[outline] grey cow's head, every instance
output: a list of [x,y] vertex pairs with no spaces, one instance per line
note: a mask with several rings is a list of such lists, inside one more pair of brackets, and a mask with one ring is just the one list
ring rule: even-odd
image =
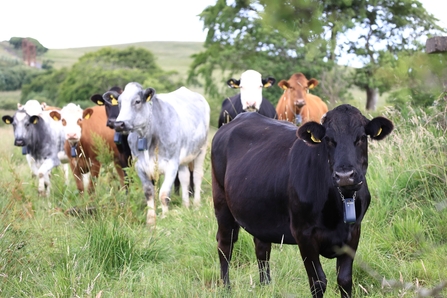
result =
[[42,120],[40,116],[36,115],[31,116],[27,114],[24,110],[18,110],[12,117],[8,115],[3,116],[2,119],[5,123],[9,125],[13,125],[14,133],[14,145],[21,147],[27,146],[30,141],[30,136],[32,131],[38,123]]
[[297,136],[306,142],[309,146],[325,146],[334,184],[345,192],[352,192],[360,189],[365,182],[365,177],[368,164],[368,154],[367,150],[368,140],[368,136],[374,140],[383,140],[393,129],[393,125],[391,121],[383,117],[377,117],[370,120],[363,116],[359,110],[349,105],[340,105],[326,114],[322,119],[322,125],[315,122],[307,122],[297,130]]
[[115,123],[115,130],[119,132],[123,131],[127,131],[131,132],[142,128],[146,126],[151,118],[152,108],[152,99],[156,93],[153,88],[144,89],[140,84],[133,82],[127,84],[123,92],[119,97],[118,102],[120,111]]

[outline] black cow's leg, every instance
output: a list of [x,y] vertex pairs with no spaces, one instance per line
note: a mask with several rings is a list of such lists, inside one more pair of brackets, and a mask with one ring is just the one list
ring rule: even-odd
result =
[[347,298],[352,296],[352,268],[354,259],[353,258],[358,246],[361,232],[360,226],[356,226],[357,228],[352,228],[352,236],[348,248],[351,251],[346,254],[340,255],[337,259],[337,269],[338,273],[337,277],[337,281],[342,298]]
[[229,287],[230,286],[229,271],[229,266],[231,259],[232,255],[233,245],[238,239],[238,235],[240,227],[236,222],[228,209],[224,210],[220,210],[216,214],[218,222],[218,229],[216,238],[218,243],[218,251],[221,268],[221,277],[225,285]]
[[352,271],[353,259],[348,255],[344,254],[344,255],[337,257],[337,268],[338,270],[337,281],[341,295],[342,298],[347,298],[351,297],[352,293]]
[[264,242],[254,237],[255,249],[257,258],[261,284],[268,284],[271,280],[270,273],[269,262],[271,251],[271,243]]
[[301,254],[308,277],[311,292],[313,298],[322,298],[325,291],[326,291],[327,281],[326,277],[321,265],[319,257],[318,250],[312,245],[311,241],[305,241],[305,243],[301,242],[299,245]]

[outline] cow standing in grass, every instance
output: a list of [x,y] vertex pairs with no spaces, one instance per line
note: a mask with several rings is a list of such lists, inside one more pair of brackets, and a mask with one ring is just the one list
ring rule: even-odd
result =
[[[162,207],[162,214],[166,215],[168,211],[168,205],[171,188],[178,171],[182,192],[183,206],[189,207],[189,194],[188,189],[190,176],[188,164],[192,162],[194,166],[193,173],[195,190],[194,195],[194,206],[200,205],[201,185],[203,174],[203,164],[206,153],[210,111],[209,105],[203,96],[184,87],[172,92],[164,94],[157,94],[153,88],[144,89],[140,84],[133,82],[127,84],[123,92],[119,97],[120,112],[115,123],[115,131],[130,131],[128,141],[133,155],[136,159],[136,169],[142,184],[148,208],[147,223],[152,226],[155,222],[155,205],[154,198],[155,194],[153,180],[157,180],[159,174],[164,175],[164,180],[160,188],[159,197]],[[118,97],[112,90],[104,94],[104,98],[108,98],[112,95]]]
[[368,137],[374,140],[381,140],[393,130],[393,123],[387,119],[379,116],[369,121],[359,110],[349,105],[342,105],[327,113],[320,123],[308,122],[298,128],[286,122],[273,120],[254,113],[243,113],[217,131],[212,142],[211,155],[213,200],[218,226],[217,237],[222,279],[226,285],[230,285],[229,268],[234,244],[237,240],[240,226],[253,235],[261,282],[267,284],[270,280],[269,260],[271,253],[271,243],[298,244],[301,253],[313,297],[322,297],[326,289],[327,281],[320,262],[320,255],[329,258],[336,258],[337,280],[342,297],[351,297],[353,255],[345,253],[345,247],[355,252],[359,244],[361,223],[371,201],[366,178],[368,163]]
[[65,140],[62,126],[60,122],[53,121],[50,116],[48,111],[43,111],[40,103],[35,100],[31,100],[23,105],[18,105],[18,109],[13,116],[6,115],[1,118],[7,124],[12,124],[14,131],[14,145],[22,148],[23,154],[26,154],[26,158],[34,176],[38,177],[38,191],[40,195],[49,195],[51,186],[50,177],[51,170],[62,163],[64,163],[64,167],[66,182],[68,184],[68,173],[66,165],[69,160],[63,149]]
[[242,112],[257,112],[269,118],[277,118],[275,107],[265,98],[262,95],[263,88],[269,88],[275,83],[275,79],[272,77],[263,78],[259,72],[252,70],[248,70],[241,74],[241,78],[238,80],[232,78],[227,81],[227,85],[231,88],[236,89],[240,89],[240,93],[225,99],[222,103],[221,111],[219,116],[218,127],[220,127],[229,122]]
[[79,192],[84,193],[84,175],[86,178],[90,174],[90,179],[88,189],[90,193],[94,191],[94,179],[99,176],[101,165],[100,161],[97,159],[99,150],[103,150],[103,148],[96,148],[95,137],[102,138],[110,151],[112,151],[116,170],[120,178],[120,182],[123,187],[124,183],[124,174],[119,161],[119,153],[117,148],[114,143],[114,132],[104,125],[107,119],[105,108],[97,106],[83,110],[80,106],[73,103],[69,103],[59,111],[53,111],[49,113],[54,120],[61,121],[64,129],[64,135],[66,140],[64,149],[70,160],[70,165]]

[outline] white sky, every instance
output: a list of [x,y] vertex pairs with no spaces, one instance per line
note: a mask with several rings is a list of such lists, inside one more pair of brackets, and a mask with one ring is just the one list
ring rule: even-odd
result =
[[[203,25],[198,16],[207,6],[216,4],[216,0],[82,0],[73,1],[53,0],[2,0],[0,4],[0,41],[8,40],[12,37],[31,37],[36,39],[44,46],[51,49],[97,46],[101,46],[149,41],[205,41],[206,33],[203,29]],[[440,24],[447,28],[446,0],[420,0],[429,12],[442,20]]]

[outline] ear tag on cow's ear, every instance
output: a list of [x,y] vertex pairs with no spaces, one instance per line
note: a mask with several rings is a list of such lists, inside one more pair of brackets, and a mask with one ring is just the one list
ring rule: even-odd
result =
[[343,208],[344,222],[350,224],[354,224],[356,221],[356,217],[355,202],[354,198],[345,198],[343,201]]
[[382,128],[380,127],[376,135],[373,136],[376,137],[380,135],[382,131]]
[[113,106],[117,106],[118,104],[118,100],[112,95],[110,96],[111,100],[111,105]]
[[55,116],[53,116],[53,118],[55,121],[59,121],[59,119]]
[[315,143],[321,143],[321,140],[317,139],[311,132],[312,131],[308,130],[307,131],[311,136],[311,140]]
[[77,155],[76,149],[76,145],[75,145],[71,147],[71,157],[76,157]]
[[22,149],[22,155],[24,155],[28,154],[28,151],[27,146],[23,146]]
[[38,123],[38,119],[36,116],[34,120],[33,119],[33,124],[37,124]]
[[6,119],[4,120],[6,124],[11,124],[11,121],[8,119]]
[[139,138],[137,142],[137,147],[138,151],[142,151],[147,150],[147,139],[145,138]]
[[280,87],[284,90],[287,90],[288,89],[287,86],[283,85]]
[[117,144],[122,144],[122,133],[118,132],[115,132],[114,137],[114,143]]
[[101,106],[104,104],[102,103],[104,102],[100,101],[95,102],[97,103],[97,105]]

